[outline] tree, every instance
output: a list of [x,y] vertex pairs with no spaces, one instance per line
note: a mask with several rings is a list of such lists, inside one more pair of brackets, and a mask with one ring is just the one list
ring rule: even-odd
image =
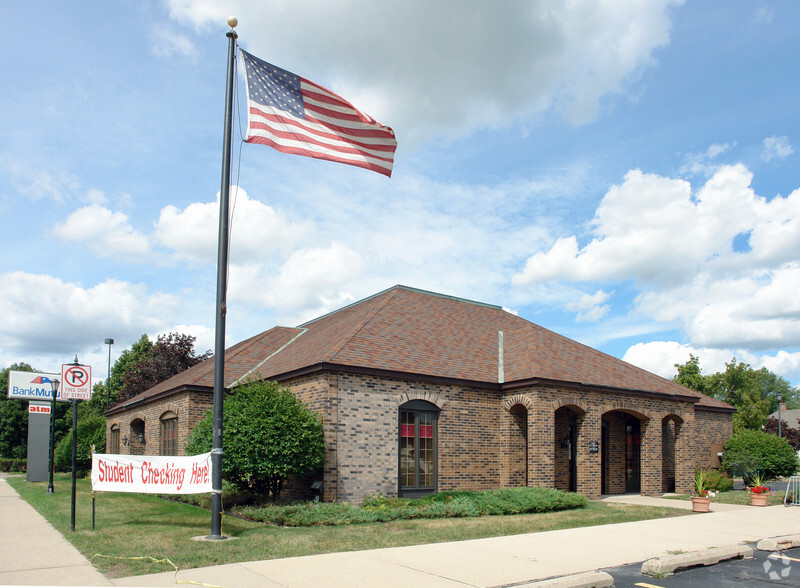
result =
[[[145,334],[132,348],[130,353],[123,352],[115,365],[120,364],[119,370],[112,369],[112,378],[118,377],[120,382],[119,393],[119,400],[124,401],[137,395],[208,358],[212,354],[208,351],[200,356],[195,355],[194,347],[195,337],[190,335],[174,333],[159,336],[156,343],[152,344]],[[112,390],[115,383],[112,379]]]
[[677,373],[672,379],[674,382],[691,389],[707,394],[708,382],[706,376],[702,376],[698,357],[690,354],[689,360],[684,364],[673,364],[677,369]]
[[798,391],[790,386],[788,382],[765,368],[754,370],[750,365],[743,362],[737,362],[735,357],[727,363],[725,371],[709,375],[701,375],[698,357],[690,354],[690,359],[684,364],[674,364],[678,372],[673,378],[675,382],[731,404],[738,410],[733,417],[734,432],[746,429],[759,430],[766,424],[768,415],[778,409],[778,394],[789,404],[797,403]]
[[[781,419],[781,435],[796,451],[800,451],[800,430],[789,427],[787,422]],[[770,417],[767,422],[763,432],[778,436],[778,419]]]
[[724,449],[723,468],[733,472],[743,474],[746,484],[750,485],[752,477],[757,473],[767,480],[794,475],[800,465],[796,452],[785,439],[757,430],[743,430],[734,434],[726,443]]
[[115,392],[119,395],[122,384],[125,377],[137,365],[147,360],[153,352],[154,345],[149,339],[147,335],[143,334],[138,341],[133,344],[130,348],[123,351],[114,363],[111,369],[110,380],[111,390]]
[[[83,471],[91,470],[91,447],[94,443],[97,453],[105,453],[106,427],[106,421],[102,416],[92,415],[79,420],[77,424],[77,436],[76,469]],[[57,443],[54,451],[55,467],[60,470],[71,470],[72,458],[72,429]]]
[[[321,417],[306,408],[289,389],[272,382],[260,380],[250,382],[234,389],[225,400],[223,420],[223,476],[237,488],[251,491],[259,497],[277,499],[287,478],[314,473],[324,465],[325,447]],[[203,420],[195,426],[186,449],[188,454],[198,454],[210,451],[212,442],[212,414],[210,410]]]

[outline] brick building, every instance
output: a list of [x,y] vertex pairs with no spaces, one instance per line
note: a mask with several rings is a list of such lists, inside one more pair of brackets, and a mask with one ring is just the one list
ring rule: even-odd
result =
[[[654,495],[669,491],[690,492],[694,467],[717,467],[718,453],[732,432],[732,407],[547,330],[495,306],[397,286],[294,328],[275,327],[226,350],[225,381],[228,390],[253,377],[280,381],[322,417],[327,445],[326,466],[313,480],[323,481],[323,500],[357,501],[371,492],[412,497],[449,489],[486,489],[526,485],[552,487],[580,492],[588,497],[630,492]],[[139,454],[181,454],[191,429],[212,405],[213,357],[107,411],[108,452]],[[301,480],[292,487],[296,493],[308,492],[312,480]]]

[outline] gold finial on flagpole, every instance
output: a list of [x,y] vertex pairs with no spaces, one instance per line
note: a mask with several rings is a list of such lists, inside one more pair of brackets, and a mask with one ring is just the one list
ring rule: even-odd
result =
[[229,16],[227,20],[227,24],[233,29],[238,25],[238,19],[234,16]]

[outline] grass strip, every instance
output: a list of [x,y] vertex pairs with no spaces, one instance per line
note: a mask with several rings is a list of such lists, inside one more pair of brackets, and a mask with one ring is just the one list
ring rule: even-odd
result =
[[56,475],[54,495],[47,495],[47,482],[27,483],[23,477],[8,477],[9,484],[90,560],[100,572],[111,578],[170,571],[173,567],[153,560],[170,560],[180,569],[184,569],[239,562],[483,538],[634,521],[683,515],[688,513],[678,509],[589,502],[586,508],[535,514],[404,520],[354,525],[299,527],[280,527],[251,522],[225,515],[222,526],[223,534],[238,537],[237,541],[208,543],[192,541],[192,537],[209,535],[211,514],[201,508],[144,494],[96,493],[96,530],[91,530],[91,489],[89,480],[77,480],[76,532],[70,533],[70,484],[68,475]]

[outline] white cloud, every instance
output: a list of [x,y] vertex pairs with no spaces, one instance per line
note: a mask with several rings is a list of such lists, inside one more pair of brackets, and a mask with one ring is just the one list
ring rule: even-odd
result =
[[4,326],[0,335],[0,351],[4,357],[18,354],[24,356],[41,354],[42,350],[73,354],[89,346],[95,345],[112,335],[121,342],[127,340],[135,341],[144,332],[154,332],[164,327],[179,306],[179,297],[171,295],[148,292],[146,286],[110,279],[88,288],[50,276],[17,271],[1,275],[3,287],[0,293],[0,312],[4,318]]
[[[158,336],[173,333],[177,333],[195,336],[195,342],[194,346],[196,355],[200,355],[210,350],[213,354],[215,347],[215,330],[204,325],[192,324],[177,324],[169,328],[161,330],[150,338],[157,341]],[[226,347],[238,342],[226,340]]]
[[730,142],[722,144],[711,144],[706,151],[701,153],[694,153],[686,155],[686,163],[682,166],[680,170],[682,174],[712,174],[718,167],[711,162],[722,154],[727,152],[736,146],[737,142]]
[[80,184],[77,178],[70,174],[65,173],[57,174],[45,172],[37,169],[28,169],[23,166],[16,164],[11,166],[10,174],[14,185],[18,192],[26,196],[32,201],[37,202],[44,199],[51,200],[55,202],[64,202],[71,198],[77,191]]
[[192,62],[196,61],[198,54],[198,50],[194,43],[186,36],[175,31],[163,25],[159,24],[153,26],[151,32],[151,43],[150,52],[159,57],[169,57],[177,55],[187,59]]
[[279,268],[256,264],[232,265],[230,269],[229,296],[233,299],[288,311],[301,312],[311,307],[317,308],[325,300],[342,300],[342,285],[359,277],[365,265],[361,255],[341,243],[335,242],[324,248],[306,248],[294,251]]
[[800,381],[800,353],[792,353],[783,350],[774,355],[757,355],[745,350],[733,348],[727,349],[696,347],[690,344],[683,344],[673,341],[654,341],[646,343],[637,343],[629,348],[622,359],[627,362],[666,378],[670,379],[677,374],[676,364],[685,364],[689,359],[691,354],[698,358],[702,374],[707,375],[725,371],[726,365],[734,359],[748,364],[755,369],[765,368],[791,382]]
[[758,8],[752,20],[756,23],[761,23],[768,24],[772,22],[773,18],[773,11],[771,6],[763,5]]
[[800,352],[789,352],[781,349],[775,356],[761,356],[761,365],[774,373],[782,376],[790,382],[796,382],[800,381]]
[[[419,0],[396,3],[378,3],[367,0],[318,2],[313,0],[277,0],[262,4],[236,0],[223,5],[211,0],[171,0],[170,15],[179,22],[201,27],[224,27],[229,12],[239,16],[238,37],[244,47],[263,58],[333,89],[379,120],[394,127],[403,140],[444,130],[459,136],[481,127],[505,124],[509,120],[556,109],[578,124],[595,118],[601,96],[623,91],[642,69],[654,64],[653,52],[669,43],[670,8],[682,2],[669,0],[647,2],[625,1],[605,3],[583,0],[568,3],[536,2],[490,4],[479,0],[451,0],[432,3]],[[341,43],[341,30],[348,30],[347,43]],[[326,54],[329,58],[320,62],[318,55]]]
[[783,159],[794,153],[794,151],[787,136],[772,136],[764,139],[763,144],[764,148],[762,152],[762,158],[766,161],[770,161],[775,158]]
[[604,317],[610,311],[610,306],[604,303],[609,300],[611,294],[598,289],[594,294],[585,294],[575,301],[566,305],[567,310],[574,310],[578,311],[576,322],[594,322]]
[[[800,345],[800,304],[795,295],[800,286],[800,189],[785,197],[778,196],[769,201],[752,192],[752,174],[742,165],[723,166],[693,195],[687,182],[635,171],[627,173],[623,184],[609,189],[590,224],[590,241],[581,249],[577,235],[562,236],[548,250],[529,257],[523,270],[512,277],[513,284],[521,288],[553,280],[598,283],[633,280],[640,292],[635,301],[635,312],[662,322],[681,325],[694,345],[715,348],[749,347],[757,350]],[[733,240],[742,234],[749,235],[749,251],[733,251]],[[567,309],[582,310],[574,301],[564,305]]]
[[126,259],[143,261],[149,250],[148,238],[134,229],[130,224],[126,214],[119,212],[114,212],[107,208],[99,205],[94,204],[81,208],[70,214],[64,222],[56,224],[52,230],[53,234],[65,241],[84,244],[90,251],[102,257],[122,257]]
[[[244,263],[269,260],[277,253],[290,251],[311,229],[311,224],[306,222],[290,222],[273,208],[249,197],[244,189],[231,187],[231,212],[232,220],[229,226],[229,235],[231,243],[230,256],[231,263]],[[154,237],[157,242],[173,250],[176,259],[202,263],[216,262],[220,206],[218,193],[217,202],[193,203],[181,210],[174,206],[167,206],[162,209],[154,231]]]
[[83,198],[83,201],[91,205],[103,205],[107,203],[107,198],[104,192],[100,190],[94,189],[89,189]]

